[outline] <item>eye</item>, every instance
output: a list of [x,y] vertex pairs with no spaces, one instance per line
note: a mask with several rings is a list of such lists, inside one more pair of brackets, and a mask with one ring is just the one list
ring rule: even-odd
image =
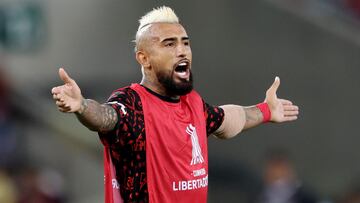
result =
[[189,46],[190,44],[190,42],[189,41],[185,41],[184,44],[184,45]]
[[170,43],[166,43],[165,45],[166,47],[170,47],[174,46],[175,43],[171,42]]

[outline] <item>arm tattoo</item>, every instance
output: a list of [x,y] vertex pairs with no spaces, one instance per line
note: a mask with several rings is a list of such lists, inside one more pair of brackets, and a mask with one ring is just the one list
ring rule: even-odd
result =
[[115,109],[108,105],[102,105],[97,102],[93,100],[85,99],[83,99],[81,110],[77,113],[76,114],[77,117],[81,123],[91,130],[95,131],[104,132],[111,131],[115,126],[118,121],[117,113],[116,113]]
[[85,111],[86,111],[87,107],[88,109],[88,104],[87,99],[82,99],[82,101],[80,109],[78,113],[81,114]]
[[244,129],[249,129],[247,128],[255,127],[257,125],[261,124],[263,119],[263,116],[260,110],[255,106],[249,106],[251,107],[246,107],[244,108],[246,119],[246,120],[245,124]]

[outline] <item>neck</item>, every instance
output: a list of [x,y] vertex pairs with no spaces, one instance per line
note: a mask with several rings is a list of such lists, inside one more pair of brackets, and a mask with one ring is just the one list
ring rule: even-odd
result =
[[172,95],[168,94],[164,87],[157,81],[155,82],[156,79],[152,80],[150,80],[144,76],[143,77],[140,83],[140,84],[146,87],[156,93],[162,96],[171,98],[172,99],[176,100],[180,98],[180,96],[178,95]]

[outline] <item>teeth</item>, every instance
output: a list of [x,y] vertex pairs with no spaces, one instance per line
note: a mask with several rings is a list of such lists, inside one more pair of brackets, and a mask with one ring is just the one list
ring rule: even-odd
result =
[[188,64],[185,62],[183,62],[178,65],[180,66],[186,66]]

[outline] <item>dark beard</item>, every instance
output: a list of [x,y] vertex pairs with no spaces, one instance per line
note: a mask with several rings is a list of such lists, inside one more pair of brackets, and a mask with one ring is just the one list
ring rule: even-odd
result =
[[172,96],[180,96],[185,95],[191,92],[193,88],[193,78],[191,70],[190,69],[190,74],[189,81],[184,80],[180,80],[182,81],[178,83],[174,81],[173,76],[174,72],[171,73],[171,75],[167,75],[166,73],[162,72],[158,72],[156,73],[158,80],[163,86],[165,89],[167,95]]

